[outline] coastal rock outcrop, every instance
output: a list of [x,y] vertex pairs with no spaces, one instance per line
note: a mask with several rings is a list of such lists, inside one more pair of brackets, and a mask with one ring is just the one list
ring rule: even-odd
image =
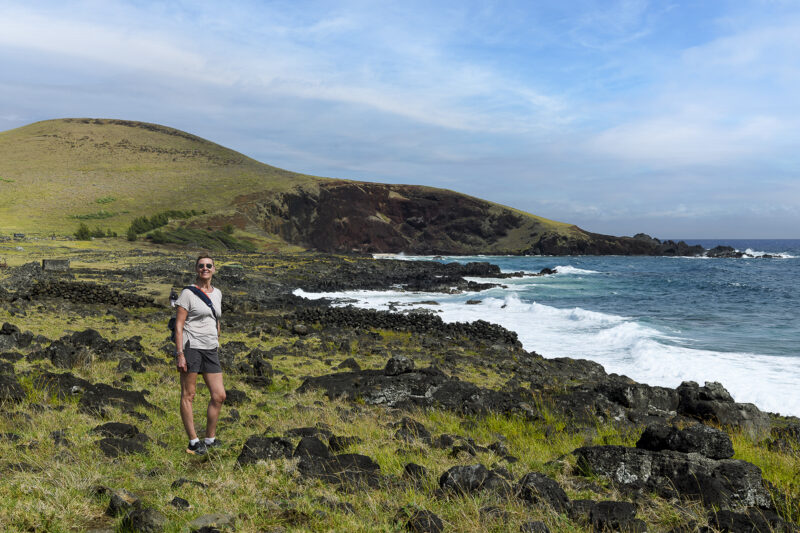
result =
[[368,404],[392,407],[415,407],[438,406],[464,414],[509,413],[518,412],[520,402],[529,401],[532,396],[523,392],[517,394],[481,388],[468,382],[452,379],[436,367],[408,370],[400,375],[386,375],[385,370],[368,370],[345,372],[307,378],[296,391],[301,393],[314,389],[323,389],[329,398],[345,398],[351,400],[359,399]]
[[749,507],[773,509],[772,498],[763,481],[760,468],[750,463],[731,459],[715,460],[696,453],[683,453],[670,450],[657,451],[619,446],[590,446],[576,449],[572,453],[577,459],[577,473],[599,475],[607,478],[623,491],[648,491],[656,493],[665,498],[677,497],[698,500],[708,507],[713,506],[723,509],[739,510]]

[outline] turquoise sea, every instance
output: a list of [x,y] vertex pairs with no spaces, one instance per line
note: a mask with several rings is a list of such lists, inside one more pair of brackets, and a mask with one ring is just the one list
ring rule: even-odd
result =
[[[800,417],[800,240],[685,240],[690,244],[700,244],[707,248],[722,244],[756,255],[771,254],[779,257],[730,259],[608,256],[510,257],[405,257],[449,262],[489,261],[505,271],[537,272],[545,267],[557,269],[557,275],[501,280],[504,286],[469,294],[414,293],[398,291],[356,291],[340,293],[312,294],[300,292],[303,296],[345,298],[356,306],[385,309],[392,303],[432,309],[446,321],[488,320],[516,331],[525,348],[547,357],[587,358],[603,364],[607,371],[626,375],[642,383],[675,387],[683,381],[720,381],[739,402],[752,402],[764,410]],[[482,300],[478,305],[466,305],[467,300]],[[439,305],[417,303],[435,300]]]

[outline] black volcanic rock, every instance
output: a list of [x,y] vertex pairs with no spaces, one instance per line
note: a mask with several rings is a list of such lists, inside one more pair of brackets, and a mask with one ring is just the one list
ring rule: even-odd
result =
[[314,457],[306,455],[301,457],[298,466],[298,472],[307,477],[317,478],[330,483],[350,485],[360,487],[377,487],[380,482],[380,466],[367,456],[356,454],[341,454],[326,458]]
[[437,368],[422,368],[395,376],[386,376],[383,370],[365,370],[358,372],[346,372],[307,378],[297,391],[301,393],[315,389],[322,389],[330,399],[343,397],[352,400],[359,398],[368,404],[396,407],[416,407],[439,406],[456,412],[468,414],[485,414],[490,412],[507,413],[518,412],[520,403],[532,399],[528,392],[510,393],[480,388],[470,383],[451,379]]
[[534,505],[546,504],[550,506],[558,512],[565,512],[569,509],[570,503],[569,499],[562,487],[554,480],[538,472],[530,472],[521,478],[515,487],[516,492],[519,498],[528,503]]
[[484,484],[489,475],[489,471],[483,464],[476,464],[465,466],[456,466],[452,467],[442,474],[439,479],[440,488],[466,494],[480,490]]
[[773,511],[756,508],[749,508],[739,513],[728,510],[713,511],[708,514],[708,523],[722,533],[759,532],[767,532],[796,533],[800,532],[800,527],[786,522]]
[[24,390],[19,383],[16,376],[7,374],[4,375],[0,374],[0,403],[21,403],[26,397]]
[[771,509],[773,505],[771,497],[763,482],[760,469],[751,463],[734,459],[714,460],[692,453],[687,454],[668,450],[654,451],[618,446],[591,446],[576,449],[572,453],[576,456],[578,472],[606,477],[622,490],[655,492],[665,498],[678,497],[701,501],[704,505],[736,510],[744,507],[755,506]]
[[284,458],[291,458],[294,446],[290,440],[280,437],[264,437],[255,435],[248,438],[244,445],[240,454],[237,459],[238,465],[244,465],[253,464],[260,460],[272,460]]
[[724,432],[702,424],[693,424],[683,429],[664,424],[648,425],[636,445],[637,448],[654,451],[671,450],[686,453],[697,453],[712,459],[727,459],[733,457],[734,451],[730,437]]
[[684,382],[676,389],[679,399],[678,412],[683,415],[720,424],[724,426],[739,427],[747,431],[754,436],[762,436],[770,432],[771,424],[768,414],[761,412],[754,404],[736,403],[727,391],[721,384],[714,382],[706,382],[705,386],[701,387],[695,382]]
[[138,453],[139,454],[148,454],[144,444],[150,440],[143,434],[138,434],[131,438],[124,438],[108,437],[101,439],[98,443],[101,450],[108,457],[114,458],[123,455]]

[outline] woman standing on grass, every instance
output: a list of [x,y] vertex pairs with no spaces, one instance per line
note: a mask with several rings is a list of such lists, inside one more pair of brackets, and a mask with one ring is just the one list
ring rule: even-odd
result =
[[[177,311],[175,327],[176,357],[177,368],[180,373],[181,390],[180,413],[184,427],[189,438],[189,444],[186,451],[191,454],[204,455],[210,447],[220,446],[221,442],[215,438],[216,427],[222,405],[226,397],[218,353],[220,329],[219,319],[221,315],[221,291],[211,286],[212,277],[215,271],[214,260],[208,255],[202,255],[197,258],[195,266],[196,278],[195,285],[187,287],[183,290],[177,300]],[[204,441],[200,441],[194,428],[193,405],[196,389],[197,374],[202,374],[211,396],[207,411],[207,422]]]

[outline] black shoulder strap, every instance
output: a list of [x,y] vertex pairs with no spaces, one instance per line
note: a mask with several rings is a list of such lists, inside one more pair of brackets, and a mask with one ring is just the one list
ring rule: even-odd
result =
[[209,306],[211,310],[215,320],[218,321],[218,319],[212,302],[208,296],[200,289],[194,286],[188,286],[184,288],[191,291],[207,305]]

